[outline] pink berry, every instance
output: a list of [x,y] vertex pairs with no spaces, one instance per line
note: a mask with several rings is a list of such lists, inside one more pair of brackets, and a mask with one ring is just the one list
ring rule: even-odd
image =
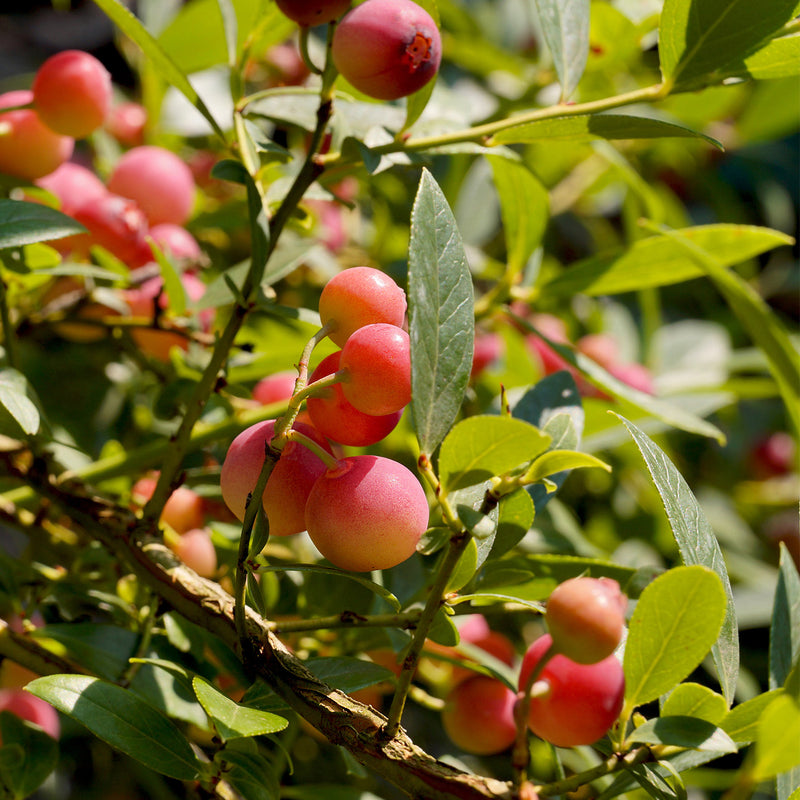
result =
[[199,527],[187,530],[171,542],[171,549],[186,565],[202,577],[211,578],[216,573],[218,564],[217,554],[208,529]]
[[[14,177],[30,181],[40,178],[51,173],[71,157],[75,141],[70,137],[58,134],[45,125],[36,111],[32,109],[19,109],[0,114],[0,171]],[[17,90],[0,95],[0,109],[15,106],[30,104],[34,98],[32,92],[25,90]]]
[[355,408],[367,414],[386,415],[401,410],[411,401],[410,337],[402,328],[384,323],[375,323],[358,329],[347,340],[341,354],[340,367],[348,373],[341,386],[345,397]]
[[516,729],[514,717],[515,693],[498,679],[482,675],[474,675],[456,685],[447,695],[441,721],[450,740],[463,751],[478,755],[491,755],[505,751],[512,745],[516,737]]
[[368,0],[347,13],[335,30],[331,52],[336,69],[357,89],[375,99],[392,100],[412,94],[429,82],[437,73],[441,58],[441,37],[435,21],[425,10],[411,0]]
[[582,336],[576,343],[576,349],[588,357],[608,370],[614,365],[619,363],[620,357],[619,346],[614,337],[606,333],[596,333]]
[[[327,389],[325,394],[306,399],[306,408],[312,423],[324,436],[340,444],[359,447],[368,446],[382,440],[395,428],[402,415],[402,410],[385,415],[370,415],[357,410],[345,397],[341,383],[337,383]],[[324,358],[310,376],[310,383],[338,371],[342,351],[337,351]]]
[[612,365],[608,371],[615,377],[623,383],[642,392],[653,395],[655,394],[655,388],[651,374],[649,370],[645,365],[634,363]]
[[305,517],[308,534],[323,556],[339,568],[359,572],[390,568],[404,561],[412,555],[421,536],[427,528],[429,511],[425,492],[413,474],[404,466],[386,457],[362,455],[344,458],[322,475],[313,486],[306,505]]
[[[325,465],[317,456],[302,444],[290,441],[284,448],[269,478],[262,500],[269,523],[271,536],[286,536],[306,530],[305,509],[307,499],[315,482],[325,471]],[[265,446],[274,436],[275,420],[268,420],[249,427],[235,438],[229,448],[221,470],[220,485],[224,501],[233,514],[240,520],[244,519],[248,494],[254,489],[265,458]],[[313,427],[295,422],[294,428],[330,452],[329,444]]]
[[259,381],[253,388],[253,398],[259,403],[264,405],[287,400],[292,397],[298,374],[296,370],[286,370],[267,376]]
[[35,105],[44,123],[57,133],[82,139],[102,125],[111,105],[112,91],[111,76],[102,64],[93,56],[83,51],[67,50],[48,58],[37,71],[32,87]]
[[99,177],[89,169],[73,162],[68,161],[60,165],[56,170],[36,181],[37,185],[55,195],[60,200],[60,208],[63,213],[71,215],[82,205],[92,200],[96,200],[106,195],[107,191],[105,186]]
[[184,224],[192,212],[195,194],[195,185],[191,170],[179,157],[170,151],[156,146],[142,146],[131,149],[123,155],[117,163],[108,181],[108,188],[112,192],[134,200],[144,212],[151,226],[163,223]]
[[619,583],[609,578],[576,577],[563,582],[551,593],[546,606],[545,620],[556,651],[581,664],[594,664],[612,654],[620,642],[624,632],[627,600],[620,590]]
[[322,325],[330,324],[334,326],[328,336],[341,348],[354,331],[368,324],[377,323],[387,323],[398,326],[403,326],[407,304],[405,293],[387,274],[370,267],[362,266],[347,269],[335,275],[322,290],[319,302],[319,311]]
[[302,26],[309,27],[324,24],[338,19],[350,6],[351,0],[276,0],[277,5],[284,15]]
[[494,332],[481,332],[476,334],[474,342],[473,357],[473,361],[471,369],[470,377],[474,379],[479,375],[488,367],[499,359],[503,351],[503,341],[500,335]]
[[26,721],[33,723],[54,739],[58,739],[60,735],[60,722],[57,711],[47,702],[21,689],[2,689],[0,693],[0,711],[7,711]]
[[130,101],[126,101],[113,106],[106,121],[106,127],[110,134],[124,146],[131,147],[141,145],[144,137],[144,131],[147,121],[147,113],[144,107],[138,103]]
[[[591,744],[601,738],[613,725],[622,709],[625,685],[622,664],[612,655],[594,664],[579,664],[559,653],[550,659],[533,685],[528,724],[531,731],[542,739],[560,747],[572,747]],[[552,642],[550,635],[544,635],[533,643],[524,656],[518,685],[523,690],[532,671]]]
[[[150,227],[148,235],[168,257],[177,262],[185,268],[195,266],[203,260],[203,254],[197,241],[184,227],[170,223],[163,223]],[[145,241],[138,258],[137,266],[142,266],[155,260],[154,252],[149,242]]]
[[[205,511],[203,498],[193,490],[183,485],[174,490],[165,503],[160,519],[178,533],[182,534],[191,529],[202,527],[204,523]],[[138,505],[144,505],[151,497],[156,486],[157,476],[149,475],[137,480],[131,490],[132,497]]]

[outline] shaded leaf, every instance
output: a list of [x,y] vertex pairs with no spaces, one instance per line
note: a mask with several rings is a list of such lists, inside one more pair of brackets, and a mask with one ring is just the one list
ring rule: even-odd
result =
[[14,792],[14,797],[20,799],[28,797],[41,786],[58,764],[59,746],[55,739],[33,725],[28,723],[10,711],[2,711],[0,715],[0,787],[7,784]]
[[661,706],[661,716],[675,716],[694,717],[720,727],[728,712],[727,702],[724,697],[718,694],[709,688],[695,683],[684,683],[677,686]]
[[656,745],[661,744],[700,750],[707,750],[719,753],[736,753],[737,747],[726,732],[704,720],[689,716],[668,716],[646,721],[628,736],[628,742]]
[[8,199],[0,199],[0,250],[63,238],[86,230],[80,223],[63,213],[42,204]]
[[350,693],[394,678],[394,673],[385,667],[371,661],[363,659],[340,657],[321,657],[307,659],[304,663],[305,667],[320,680],[344,692]]

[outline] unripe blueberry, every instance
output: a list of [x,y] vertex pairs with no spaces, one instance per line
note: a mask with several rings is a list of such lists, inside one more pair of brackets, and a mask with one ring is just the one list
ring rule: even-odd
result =
[[21,689],[2,689],[0,693],[0,711],[8,711],[22,719],[33,723],[54,739],[58,739],[60,735],[60,722],[57,711],[47,702]]
[[373,98],[385,100],[397,99],[414,93],[431,80],[438,70],[441,58],[441,37],[435,21],[425,10],[411,0],[368,0],[347,13],[335,30],[331,51],[335,67],[355,88]]
[[545,618],[556,651],[581,664],[594,664],[612,654],[620,642],[624,632],[625,609],[627,602],[617,582],[609,578],[576,577],[563,582],[552,592],[547,602]]
[[388,275],[372,267],[360,266],[344,270],[333,277],[322,290],[319,302],[319,314],[323,325],[329,324],[333,326],[328,336],[336,344],[342,348],[352,332],[366,325],[376,323],[388,323],[399,327],[403,325],[407,305],[405,293]]
[[[402,415],[402,410],[385,415],[370,415],[357,410],[345,397],[341,383],[337,383],[325,390],[324,394],[306,399],[306,408],[312,423],[327,438],[344,445],[360,447],[374,444],[386,437],[396,426]],[[342,351],[337,351],[324,358],[310,376],[309,382],[313,382],[338,371]]]
[[478,755],[489,755],[502,752],[512,745],[517,734],[514,717],[515,693],[498,679],[482,675],[474,675],[456,685],[448,694],[442,714],[442,722],[447,735],[455,745],[466,752]]
[[218,563],[216,551],[211,538],[209,530],[205,528],[193,528],[186,531],[179,536],[171,540],[170,546],[173,551],[186,565],[202,577],[211,578],[216,572]]
[[345,398],[357,409],[367,414],[386,415],[401,410],[411,401],[410,343],[408,334],[399,327],[384,323],[375,323],[358,329],[349,337],[342,350],[340,368],[348,373],[341,383]]
[[[306,530],[305,513],[307,499],[316,481],[325,471],[325,465],[314,453],[300,443],[290,441],[284,448],[267,482],[262,501],[269,523],[271,536],[286,536]],[[221,470],[220,485],[224,501],[233,514],[240,520],[244,519],[248,494],[253,491],[264,462],[266,445],[274,436],[275,420],[267,420],[250,427],[238,435],[231,444]],[[330,447],[323,437],[311,426],[295,422],[294,429],[312,439],[329,452]]]
[[66,50],[48,58],[37,71],[32,87],[35,106],[46,125],[56,132],[76,138],[83,138],[102,125],[111,105],[112,91],[111,76],[102,64],[91,54],[76,50]]
[[131,149],[123,155],[117,163],[108,181],[108,188],[112,192],[134,200],[144,212],[151,226],[169,222],[180,226],[189,218],[194,204],[195,184],[191,170],[179,157],[170,151],[156,146],[142,146]]
[[301,25],[307,27],[323,24],[336,20],[349,8],[351,0],[276,0],[277,5],[284,15]]
[[60,165],[56,170],[36,181],[37,185],[56,196],[60,202],[60,211],[71,216],[82,205],[90,201],[99,199],[107,194],[107,190],[101,179],[90,170],[78,164],[69,161]]
[[[622,709],[625,685],[623,667],[614,654],[594,664],[578,664],[565,656],[556,654],[548,661],[533,686],[528,721],[529,729],[542,739],[560,747],[572,747],[591,744],[599,739],[612,727]],[[551,644],[551,636],[545,635],[534,642],[524,656],[518,686],[523,690],[532,671]]]
[[[0,114],[0,172],[25,180],[31,181],[48,175],[71,157],[75,141],[70,137],[58,134],[45,125],[34,109],[19,109]],[[0,109],[32,103],[33,93],[25,90],[17,90],[0,95]]]
[[427,528],[429,509],[424,491],[414,475],[404,466],[388,458],[369,455],[345,457],[322,475],[313,486],[306,505],[305,516],[308,534],[323,556],[336,566],[348,570],[359,572],[390,568],[406,560],[415,552],[418,541]]

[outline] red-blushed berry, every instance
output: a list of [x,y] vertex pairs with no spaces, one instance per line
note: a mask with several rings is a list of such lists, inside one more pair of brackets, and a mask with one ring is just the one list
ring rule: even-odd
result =
[[[191,233],[183,227],[172,223],[163,223],[152,226],[147,234],[164,253],[185,268],[195,267],[203,261],[203,253],[197,241]],[[146,249],[142,251],[142,262],[146,263],[154,261],[154,255],[150,243],[146,242]]]
[[593,664],[611,655],[619,644],[624,633],[627,600],[620,590],[619,584],[615,580],[608,578],[576,577],[563,582],[554,589],[547,601],[545,619],[556,651],[581,664]]
[[218,563],[217,554],[208,529],[199,527],[187,530],[177,537],[170,540],[170,549],[190,568],[202,577],[210,578],[214,576],[217,570]]
[[512,745],[516,737],[516,727],[514,717],[516,694],[498,679],[482,675],[472,675],[454,686],[447,695],[442,713],[442,723],[448,737],[458,747],[465,752],[477,755],[491,755],[505,751]]
[[36,181],[37,185],[53,194],[60,201],[60,209],[64,214],[73,215],[80,206],[103,197],[108,193],[105,185],[97,175],[87,168],[69,161],[62,164],[52,172]]
[[[385,415],[370,415],[357,410],[345,397],[341,383],[337,383],[326,389],[322,395],[306,398],[306,409],[312,423],[326,437],[343,445],[361,447],[377,443],[387,436],[397,425],[402,415],[402,410]],[[338,371],[342,351],[336,351],[325,358],[311,374],[309,382],[313,382]]]
[[[317,479],[325,473],[325,465],[318,456],[300,443],[290,441],[285,446],[271,473],[262,497],[263,506],[269,522],[270,534],[274,536],[286,536],[306,530],[305,510],[308,497]],[[268,420],[251,426],[237,436],[230,445],[221,470],[220,485],[224,501],[233,514],[240,520],[244,519],[248,494],[254,489],[265,459],[265,447],[274,436],[275,420]],[[329,443],[312,427],[296,421],[293,428],[313,440],[324,449],[331,452]]]
[[77,138],[83,138],[102,125],[111,107],[112,85],[110,74],[99,60],[90,54],[79,50],[66,50],[51,56],[38,69],[32,85],[35,106],[44,123],[57,133]]
[[121,144],[127,147],[133,147],[141,145],[144,139],[144,130],[147,123],[147,111],[141,104],[131,101],[124,101],[112,107],[105,124],[107,131]]
[[50,704],[22,689],[1,689],[0,694],[0,712],[7,711],[26,721],[33,723],[54,739],[58,739],[60,735],[60,722],[57,711]]
[[793,436],[786,431],[779,431],[770,434],[758,440],[752,450],[751,457],[753,473],[756,478],[762,479],[783,476],[799,469],[797,444]]
[[150,225],[155,226],[163,223],[184,224],[192,212],[195,196],[195,183],[191,170],[177,155],[162,147],[145,145],[128,150],[118,161],[108,180],[109,191],[134,200],[143,211]]
[[441,59],[441,37],[434,19],[422,8],[411,0],[368,0],[347,13],[338,24],[334,34],[331,53],[337,70],[358,90],[375,99],[392,100],[412,94],[429,82],[437,73]]
[[410,342],[408,334],[399,327],[384,323],[375,323],[358,329],[350,336],[341,352],[340,369],[347,372],[341,383],[345,398],[357,409],[367,414],[387,415],[403,409],[411,400]]
[[429,511],[425,493],[415,476],[402,464],[381,456],[361,455],[343,458],[316,481],[308,497],[305,511],[306,527],[310,537],[322,555],[338,568],[358,572],[390,568],[406,560],[415,552],[418,541],[427,528]]
[[[623,705],[625,685],[623,669],[618,659],[612,655],[594,664],[578,664],[565,656],[557,653],[546,663],[532,688],[528,724],[531,731],[542,739],[560,747],[571,747],[592,744],[606,734],[618,717]],[[551,636],[545,635],[535,641],[528,649],[523,659],[519,681],[520,691],[524,690],[531,673],[551,644]]]
[[350,6],[352,0],[276,0],[276,4],[285,16],[302,26],[309,27],[324,24],[338,19]]
[[287,401],[292,397],[298,374],[296,370],[286,370],[265,377],[258,381],[253,389],[253,397],[259,404],[264,405],[282,401]]
[[[168,498],[162,511],[160,519],[178,533],[182,534],[189,530],[204,526],[205,508],[203,498],[189,487],[180,486],[173,491]],[[139,505],[143,505],[151,498],[157,482],[157,476],[148,475],[137,480],[131,490],[132,499]]]
[[475,379],[488,367],[498,360],[502,354],[504,345],[502,338],[498,333],[482,331],[475,334],[473,353],[473,360],[470,374],[470,378]]
[[608,370],[612,366],[620,362],[619,344],[614,337],[607,333],[595,333],[585,335],[578,339],[575,344],[577,350]]
[[636,363],[627,363],[623,364],[612,365],[609,371],[613,376],[623,383],[646,394],[654,395],[656,393],[652,376],[649,369],[644,365]]
[[360,266],[346,269],[332,277],[322,290],[319,302],[319,314],[323,325],[330,324],[332,328],[328,335],[335,344],[342,348],[352,332],[366,325],[376,323],[388,323],[399,327],[403,325],[407,306],[405,293],[388,275],[372,267]]
[[28,181],[32,181],[50,174],[71,157],[74,147],[74,138],[58,134],[45,125],[35,110],[29,108],[2,112],[4,108],[31,104],[34,95],[29,90],[16,90],[0,95],[0,172]]

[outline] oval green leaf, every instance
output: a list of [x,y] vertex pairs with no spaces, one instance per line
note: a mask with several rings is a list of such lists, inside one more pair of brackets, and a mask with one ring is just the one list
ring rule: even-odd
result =
[[562,88],[561,97],[563,102],[569,97],[577,86],[586,66],[589,50],[590,0],[535,0],[544,39],[551,53],[558,78]]
[[56,210],[42,204],[8,199],[0,199],[0,250],[59,239],[71,235],[84,232],[85,228],[74,219]]
[[738,747],[723,730],[704,720],[688,716],[669,716],[650,720],[635,729],[628,738],[628,742],[655,745],[670,745],[688,749],[703,750],[721,753],[735,753]]
[[707,687],[694,683],[685,683],[677,686],[662,705],[661,710],[661,716],[685,716],[698,718],[716,726],[720,725],[726,716],[728,711],[727,704],[724,697]]

